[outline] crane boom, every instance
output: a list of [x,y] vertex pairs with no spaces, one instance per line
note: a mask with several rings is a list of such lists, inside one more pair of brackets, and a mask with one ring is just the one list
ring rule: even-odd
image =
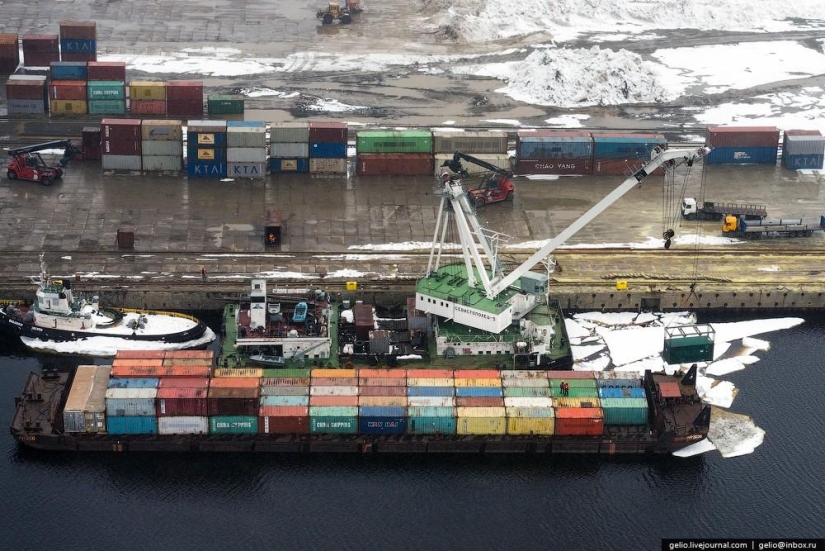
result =
[[449,168],[452,171],[463,176],[467,176],[468,172],[462,167],[461,160],[463,160],[475,164],[492,172],[503,175],[508,178],[512,178],[513,174],[511,171],[504,169],[476,157],[457,151],[453,155],[452,161],[451,159],[446,161],[440,166]]

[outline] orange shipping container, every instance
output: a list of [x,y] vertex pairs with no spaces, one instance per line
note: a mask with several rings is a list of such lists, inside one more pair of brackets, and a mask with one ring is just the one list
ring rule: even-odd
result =
[[409,378],[454,378],[454,370],[430,369],[411,369],[406,371]]
[[260,379],[255,377],[237,378],[212,378],[210,386],[212,388],[258,388],[260,385]]
[[186,359],[199,358],[212,359],[214,356],[214,352],[209,350],[170,350],[165,352],[164,358],[188,358]]
[[604,430],[604,418],[602,408],[555,408],[555,434],[559,436],[599,436],[603,434]]
[[358,396],[310,396],[310,406],[358,406]]
[[147,377],[194,377],[205,378],[210,376],[211,369],[207,367],[169,367],[147,366],[113,366],[112,371],[112,376],[116,378]]
[[163,366],[212,366],[212,359],[200,358],[168,358],[168,357],[163,360]]
[[456,406],[461,407],[504,407],[504,399],[500,397],[456,397]]
[[119,359],[162,359],[165,357],[166,351],[160,350],[119,350],[115,357],[115,362]]
[[210,379],[209,378],[179,377],[171,377],[169,378],[161,378],[158,387],[159,389],[164,388],[208,388]]
[[407,378],[407,371],[403,369],[370,369],[367,368],[359,370],[358,375],[361,378]]
[[313,379],[317,377],[338,377],[357,378],[357,371],[354,369],[311,369],[311,376]]
[[309,415],[309,408],[301,406],[261,406],[259,410],[259,417],[305,417]]
[[497,370],[454,370],[454,377],[457,379],[461,378],[464,379],[500,379],[500,372]]
[[117,357],[113,361],[113,366],[132,367],[162,367],[163,363],[163,359],[144,359],[142,358],[128,359]]

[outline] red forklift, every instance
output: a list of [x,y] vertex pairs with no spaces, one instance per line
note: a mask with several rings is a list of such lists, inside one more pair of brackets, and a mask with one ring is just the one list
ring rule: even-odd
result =
[[476,208],[485,204],[503,201],[513,201],[515,188],[511,180],[513,173],[485,161],[464,153],[456,151],[451,160],[446,161],[440,166],[449,168],[454,173],[465,177],[470,174],[462,165],[461,160],[480,166],[488,171],[483,178],[481,185],[477,188],[467,190],[471,202]]
[[[7,177],[11,180],[19,179],[39,182],[45,186],[50,186],[57,180],[61,179],[64,173],[64,169],[80,154],[80,150],[68,140],[59,140],[8,150],[8,154],[11,158],[7,165]],[[43,159],[40,152],[54,149],[62,149],[63,152],[57,166],[48,165]]]

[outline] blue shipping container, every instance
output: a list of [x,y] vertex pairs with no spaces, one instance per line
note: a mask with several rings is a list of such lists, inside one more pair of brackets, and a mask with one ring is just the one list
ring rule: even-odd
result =
[[598,159],[609,159],[614,158],[618,159],[649,158],[652,151],[655,147],[662,145],[667,144],[667,140],[663,137],[659,138],[635,138],[631,136],[623,137],[600,137],[594,134],[594,157]]
[[187,145],[190,150],[199,147],[216,147],[225,148],[227,141],[226,132],[187,132]]
[[359,416],[366,417],[406,417],[406,408],[399,406],[361,406],[359,409]]
[[822,154],[817,155],[783,155],[783,163],[786,168],[794,170],[797,169],[822,169],[825,158]]
[[448,417],[452,418],[456,417],[456,407],[436,406],[408,406],[408,417]]
[[494,387],[456,387],[456,397],[502,397],[503,393],[502,388]]
[[226,162],[226,147],[199,146],[189,143],[187,146],[187,160],[192,161]]
[[50,65],[50,75],[52,80],[87,80],[87,62],[82,62],[65,61],[63,62],[52,62]]
[[187,164],[187,173],[189,178],[201,178],[208,179],[210,178],[217,179],[226,177],[226,163],[220,162],[198,161],[189,161]]
[[310,143],[310,158],[347,158],[347,143]]
[[359,432],[362,434],[405,434],[407,427],[407,417],[359,417]]
[[115,435],[140,434],[157,434],[158,430],[157,417],[141,416],[107,416],[107,433]]
[[158,388],[159,384],[159,378],[113,378],[109,380],[108,388]]
[[546,138],[536,137],[534,138],[520,138],[518,144],[518,157],[521,159],[590,158],[593,156],[593,143],[591,138]]
[[61,54],[72,53],[76,53],[89,54],[96,53],[96,41],[91,39],[82,39],[66,38],[60,40]]
[[270,172],[300,172],[304,173],[309,171],[309,158],[270,158]]
[[407,388],[407,396],[424,397],[448,397],[454,395],[454,387],[422,387],[411,386]]
[[777,159],[778,147],[718,147],[711,150],[705,160],[706,164],[775,164]]
[[260,406],[279,406],[283,407],[302,406],[309,407],[309,396],[294,396],[273,395],[269,396],[261,396],[260,401]]
[[453,417],[409,417],[407,425],[407,434],[456,434],[456,419]]
[[609,387],[599,388],[599,398],[647,398],[644,389],[640,388],[625,387],[623,388]]

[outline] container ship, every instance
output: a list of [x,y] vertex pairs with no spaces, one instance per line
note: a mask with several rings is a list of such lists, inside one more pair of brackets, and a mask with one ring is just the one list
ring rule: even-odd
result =
[[696,393],[696,367],[681,377],[644,373],[532,370],[349,368],[212,368],[211,351],[120,351],[110,366],[79,366],[73,373],[52,370],[30,374],[17,401],[10,432],[22,446],[51,451],[133,452],[187,452],[380,453],[569,454],[668,454],[706,438],[711,412]]

